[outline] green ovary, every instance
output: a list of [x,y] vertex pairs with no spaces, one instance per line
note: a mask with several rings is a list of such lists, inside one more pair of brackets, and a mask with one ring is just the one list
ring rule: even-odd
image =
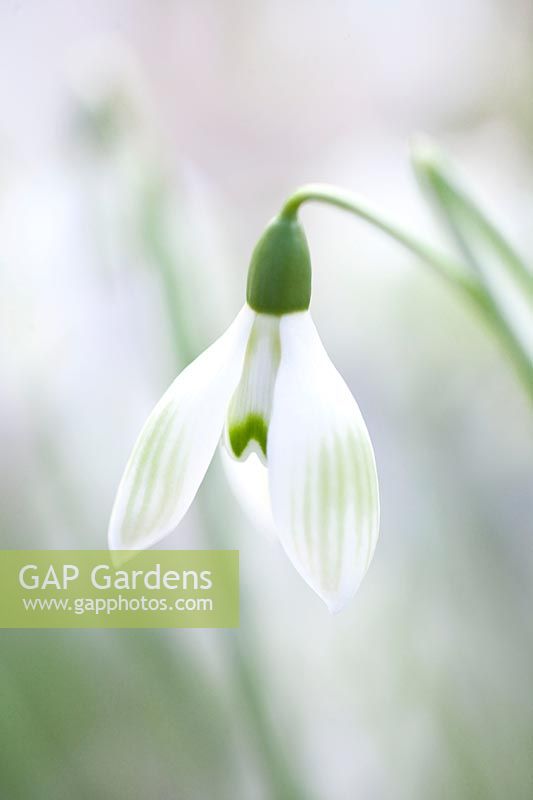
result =
[[230,426],[228,432],[229,439],[233,453],[238,458],[240,458],[251,441],[255,440],[261,449],[264,456],[266,459],[268,428],[267,424],[260,414],[251,413],[242,422]]

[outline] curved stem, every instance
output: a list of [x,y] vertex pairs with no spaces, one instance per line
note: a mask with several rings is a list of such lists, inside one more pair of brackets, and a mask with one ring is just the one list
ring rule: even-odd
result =
[[463,274],[462,265],[453,261],[450,257],[442,254],[388,220],[380,213],[376,211],[362,198],[353,193],[341,190],[334,186],[319,183],[304,185],[293,193],[284,204],[280,215],[289,218],[296,216],[300,207],[304,203],[312,201],[325,203],[352,213],[376,227],[433,267],[437,274],[455,285],[459,284],[470,292],[475,286],[475,282]]
[[385,233],[430,266],[438,276],[460,291],[482,316],[506,349],[512,361],[516,372],[533,404],[533,366],[529,357],[515,337],[506,320],[502,316],[497,305],[477,276],[466,274],[462,264],[441,253],[388,220],[357,195],[326,184],[307,184],[295,191],[286,201],[282,208],[280,216],[288,218],[295,218],[301,205],[307,202],[322,202],[352,213]]

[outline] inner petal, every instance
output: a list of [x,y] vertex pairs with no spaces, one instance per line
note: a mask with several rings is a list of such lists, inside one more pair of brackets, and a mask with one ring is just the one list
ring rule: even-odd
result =
[[266,464],[268,431],[271,416],[274,387],[281,356],[280,333],[280,317],[264,314],[257,314],[251,330],[247,346],[241,378],[229,404],[226,428],[226,444],[231,455],[238,460],[244,460],[251,452],[255,452]]

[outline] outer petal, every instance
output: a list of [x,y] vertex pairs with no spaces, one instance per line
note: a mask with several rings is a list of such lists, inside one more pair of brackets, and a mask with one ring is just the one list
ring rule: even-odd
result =
[[201,483],[221,435],[228,403],[240,377],[247,340],[255,314],[246,304],[229,329],[179,375],[153,410],[139,435],[119,486],[109,525],[109,544],[111,549],[138,549],[149,547],[175,528],[188,509]]
[[331,612],[338,612],[355,593],[370,563],[378,537],[379,505],[377,475],[372,445],[358,406],[345,383],[328,358],[309,313],[303,312],[283,316],[281,323],[281,361],[277,378],[267,448],[273,513],[282,543],[289,557],[302,576],[327,604]]

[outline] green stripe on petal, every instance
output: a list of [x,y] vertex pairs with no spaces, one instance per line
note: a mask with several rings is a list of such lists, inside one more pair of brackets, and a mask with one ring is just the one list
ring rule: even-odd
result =
[[109,544],[112,549],[142,549],[157,542],[177,525],[188,509],[203,478],[222,433],[227,406],[241,375],[246,345],[255,315],[246,305],[227,331],[179,375],[152,412],[138,438],[118,489],[109,527]]
[[340,610],[355,593],[369,565],[378,536],[379,512],[377,477],[373,451],[366,427],[354,398],[327,356],[308,312],[282,316],[280,327],[282,355],[275,386],[268,442],[269,477],[273,514],[282,544],[295,567],[333,612]]

